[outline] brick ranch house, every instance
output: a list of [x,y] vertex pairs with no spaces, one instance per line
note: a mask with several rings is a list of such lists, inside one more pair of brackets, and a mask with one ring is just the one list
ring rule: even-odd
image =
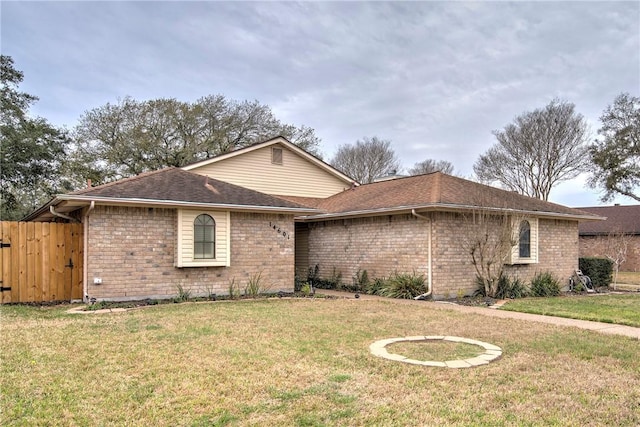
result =
[[462,242],[471,230],[470,214],[481,211],[512,220],[515,231],[524,231],[505,264],[508,273],[527,280],[539,271],[550,271],[564,282],[578,266],[578,223],[601,219],[596,215],[535,199],[440,173],[427,174],[362,185],[286,140],[280,137],[184,167],[165,169],[58,196],[25,219],[33,221],[77,221],[85,224],[84,299],[121,300],[174,297],[179,286],[193,294],[227,294],[233,282],[241,291],[250,279],[260,276],[262,286],[273,292],[294,290],[294,276],[305,278],[310,267],[318,266],[320,276],[325,278],[338,271],[348,284],[356,271],[366,269],[372,278],[398,273],[423,273],[435,298],[475,291],[475,271]]
[[622,244],[626,245],[626,260],[620,266],[620,271],[631,271],[636,272],[640,271],[640,205],[632,205],[624,206],[617,205],[613,206],[587,207],[578,209],[607,218],[605,221],[579,223],[579,252],[581,257],[605,257],[612,254]]

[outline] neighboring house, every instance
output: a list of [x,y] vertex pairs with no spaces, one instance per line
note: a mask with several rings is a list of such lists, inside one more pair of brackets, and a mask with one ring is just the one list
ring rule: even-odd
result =
[[304,280],[309,270],[317,265],[321,276],[327,277],[339,271],[347,284],[358,269],[367,270],[370,277],[388,276],[394,272],[425,273],[435,297],[469,294],[475,290],[475,272],[463,243],[473,226],[470,220],[476,212],[489,212],[511,222],[518,235],[507,262],[507,272],[526,280],[538,271],[549,271],[565,282],[578,264],[578,222],[601,219],[594,215],[439,173],[389,180],[360,186],[348,177],[283,138],[274,139],[178,169],[170,168],[58,196],[25,219],[39,221],[82,221],[85,228],[84,298],[120,300],[176,296],[179,287],[194,294],[228,294],[232,285],[242,291],[250,280],[259,277],[263,291],[293,291],[295,274]]
[[587,207],[578,209],[607,218],[603,221],[581,223],[579,227],[580,257],[615,257],[615,253],[626,246],[626,261],[620,264],[620,271],[640,271],[640,205],[634,205],[624,206],[617,205],[613,206]]

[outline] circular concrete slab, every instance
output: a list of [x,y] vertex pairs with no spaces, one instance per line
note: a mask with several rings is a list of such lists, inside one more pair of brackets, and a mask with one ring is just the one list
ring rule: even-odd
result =
[[[390,360],[411,364],[425,366],[453,368],[466,368],[485,365],[501,357],[502,353],[501,348],[491,344],[471,339],[452,336],[412,336],[408,337],[384,339],[375,342],[370,345],[370,350],[373,355]],[[387,352],[386,345],[402,342],[421,342],[424,341],[444,341],[469,344],[478,346],[483,348],[484,352],[472,358],[459,360],[437,361],[422,361],[408,358],[404,356]]]

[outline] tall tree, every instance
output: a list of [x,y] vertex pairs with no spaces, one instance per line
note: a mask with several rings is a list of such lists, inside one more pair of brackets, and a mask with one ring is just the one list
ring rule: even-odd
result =
[[414,164],[414,166],[408,171],[409,175],[418,175],[431,173],[439,171],[443,173],[451,175],[454,171],[454,167],[452,163],[448,161],[442,160],[427,159],[425,160]]
[[374,136],[373,138],[365,137],[354,144],[347,144],[340,146],[330,163],[334,167],[357,181],[361,183],[371,183],[377,178],[389,173],[394,173],[398,172],[400,168],[400,164],[391,146],[391,142]]
[[23,81],[23,73],[15,69],[13,60],[10,56],[0,55],[0,106],[0,195],[2,199],[0,218],[4,220],[13,220],[20,219],[64,187],[64,182],[61,175],[61,169],[69,139],[63,131],[52,126],[43,118],[33,118],[28,115],[28,109],[37,100],[35,96],[19,91],[18,86]]
[[498,142],[477,160],[473,167],[475,173],[480,181],[490,183],[500,183],[504,188],[547,201],[554,185],[574,178],[589,167],[587,142],[588,136],[588,127],[583,116],[575,112],[575,105],[565,101],[553,100],[543,108],[524,113],[514,119],[513,123],[506,125],[504,129],[493,132]]
[[192,103],[182,102],[175,99],[158,99],[146,101],[137,101],[129,97],[122,99],[116,104],[109,103],[84,113],[75,129],[74,136],[76,142],[70,173],[75,176],[77,185],[90,177],[94,182],[100,183],[169,166],[179,167],[200,160],[212,157],[280,135],[313,154],[317,154],[319,139],[312,129],[304,126],[298,127],[280,122],[274,115],[269,107],[258,102],[230,100],[221,95],[211,95]]
[[595,167],[592,171],[589,182],[593,188],[601,188],[605,190],[603,201],[611,200],[615,194],[621,194],[640,202],[640,98],[624,93],[616,97],[613,104],[607,107],[600,118],[602,125],[598,132],[602,138],[590,146],[591,159]]

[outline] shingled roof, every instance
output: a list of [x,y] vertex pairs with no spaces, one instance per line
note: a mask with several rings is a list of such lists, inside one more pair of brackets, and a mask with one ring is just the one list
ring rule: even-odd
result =
[[125,205],[156,205],[189,207],[190,206],[228,208],[239,210],[257,210],[298,213],[307,213],[314,211],[303,205],[242,187],[176,168],[168,168],[145,173],[132,177],[58,196],[23,220],[43,219],[51,216],[49,212],[50,206],[66,205],[66,209],[60,210],[68,212],[91,201],[104,204]]
[[608,218],[604,221],[581,223],[579,226],[579,234],[584,236],[593,235],[607,235],[611,233],[622,233],[636,235],[640,235],[640,205],[629,205],[627,206],[614,206],[584,207],[579,209],[593,214],[602,216]]
[[160,170],[141,174],[136,176],[95,187],[83,189],[69,194],[86,196],[125,199],[157,200],[168,201],[202,203],[221,205],[237,205],[271,207],[303,208],[302,205],[242,187],[176,168],[168,168]]
[[316,207],[326,213],[308,216],[309,220],[331,217],[351,216],[392,211],[409,211],[413,209],[466,210],[476,208],[505,209],[557,217],[568,217],[582,219],[599,219],[596,215],[485,185],[439,172],[408,177],[362,185],[339,193],[320,202]]

